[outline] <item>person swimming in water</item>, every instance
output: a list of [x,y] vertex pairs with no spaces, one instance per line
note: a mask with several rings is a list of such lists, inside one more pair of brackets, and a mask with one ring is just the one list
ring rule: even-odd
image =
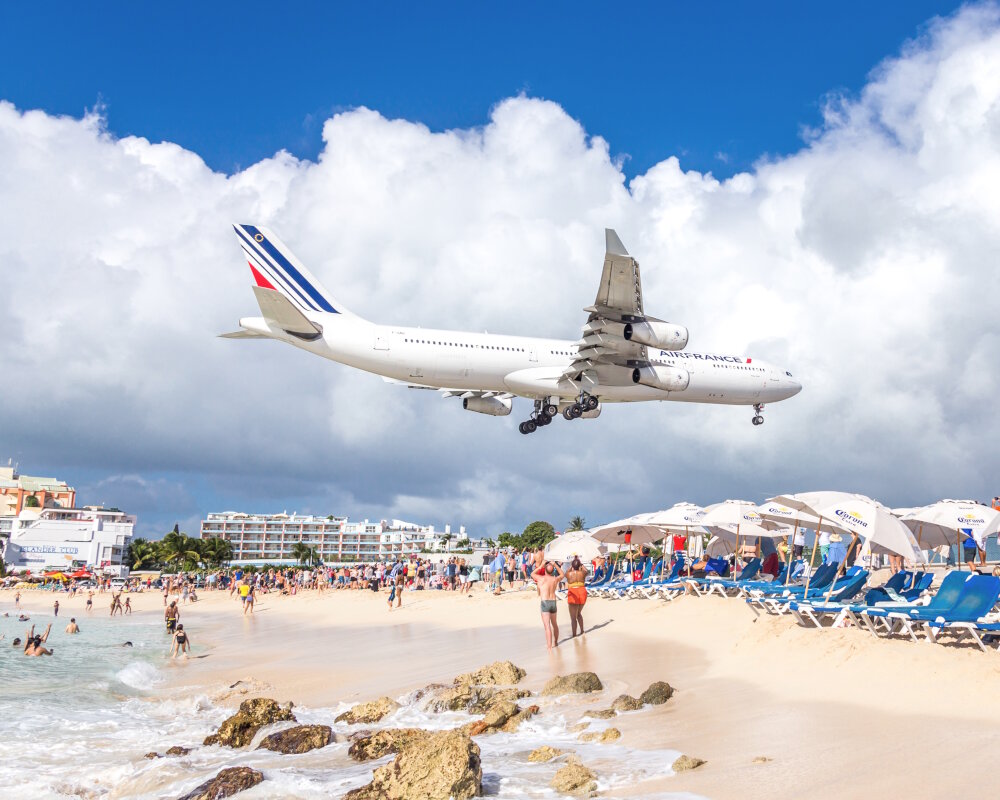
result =
[[52,651],[44,647],[44,643],[46,642],[51,631],[51,622],[42,635],[35,634],[34,626],[27,632],[23,654],[27,656],[34,656],[53,655]]
[[75,618],[71,618],[70,623],[66,626],[65,631],[68,634],[79,634],[80,630],[76,622]]
[[190,648],[190,639],[187,633],[184,631],[183,624],[179,624],[173,635],[171,650],[171,658],[176,658],[178,654],[183,654],[187,659]]

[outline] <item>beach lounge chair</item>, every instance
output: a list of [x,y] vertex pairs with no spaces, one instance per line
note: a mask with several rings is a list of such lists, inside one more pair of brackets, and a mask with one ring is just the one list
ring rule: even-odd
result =
[[913,640],[918,641],[913,628],[921,623],[929,641],[936,641],[943,631],[969,633],[977,640],[981,649],[986,649],[980,636],[975,634],[977,626],[981,624],[987,626],[986,632],[990,632],[991,623],[978,622],[995,607],[1000,596],[1000,578],[989,575],[973,574],[962,586],[959,597],[951,608],[936,611],[926,608],[918,608],[905,612],[908,618],[902,623]]
[[722,596],[727,596],[732,589],[737,589],[742,585],[758,579],[762,562],[758,557],[747,562],[737,579],[727,578],[691,578],[686,581],[694,588],[697,594],[704,595],[716,592]]
[[928,610],[945,610],[951,608],[957,600],[966,581],[971,575],[955,569],[945,575],[937,591],[926,604],[910,603],[882,603],[861,609],[858,615],[859,621],[863,622],[870,632],[876,636],[880,634],[879,624],[884,625],[886,635],[892,635],[904,627],[900,614],[919,607]]
[[807,594],[806,584],[777,587],[773,589],[751,591],[746,597],[747,605],[759,616],[759,609],[771,614],[786,613],[791,602],[823,597],[834,583],[833,592],[841,591],[854,576],[861,572],[860,568],[851,568],[845,575],[838,579],[839,564],[834,562],[819,568],[809,583]]
[[808,627],[810,622],[818,628],[823,628],[822,619],[834,618],[831,627],[837,627],[843,624],[844,619],[848,617],[850,609],[860,607],[849,602],[863,591],[869,577],[869,572],[863,571],[850,577],[827,601],[825,597],[807,600],[796,600],[789,603],[788,609],[796,618],[800,625]]

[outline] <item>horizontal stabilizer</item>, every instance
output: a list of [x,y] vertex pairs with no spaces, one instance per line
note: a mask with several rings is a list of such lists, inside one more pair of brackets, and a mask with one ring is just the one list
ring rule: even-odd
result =
[[253,286],[253,290],[264,318],[289,333],[304,336],[315,336],[321,333],[322,329],[317,325],[309,320],[280,292],[259,286]]

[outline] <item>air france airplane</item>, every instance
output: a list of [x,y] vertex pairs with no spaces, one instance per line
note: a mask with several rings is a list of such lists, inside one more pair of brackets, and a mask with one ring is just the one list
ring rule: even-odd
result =
[[794,397],[802,388],[790,372],[758,360],[736,355],[686,352],[688,329],[644,313],[639,266],[612,229],[606,229],[606,254],[596,301],[584,311],[589,315],[579,340],[558,340],[374,324],[355,315],[325,290],[289,249],[268,228],[237,224],[235,230],[253,276],[253,290],[263,316],[242,318],[239,330],[222,336],[237,339],[274,339],[340,363],[382,376],[387,382],[440,391],[446,397],[461,398],[465,410],[495,416],[510,415],[514,396],[534,400],[532,416],[518,426],[522,434],[532,433],[561,413],[566,420],[597,418],[606,402],[670,401],[753,406],[753,425],[762,425],[764,404]]

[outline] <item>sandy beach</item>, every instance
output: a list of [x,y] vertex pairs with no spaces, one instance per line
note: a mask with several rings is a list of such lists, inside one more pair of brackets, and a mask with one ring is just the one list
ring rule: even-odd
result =
[[[387,612],[384,593],[333,591],[293,596],[263,595],[253,617],[241,617],[239,604],[225,592],[202,592],[199,602],[181,609],[199,659],[166,663],[170,684],[161,691],[176,696],[204,692],[224,697],[225,688],[249,678],[267,686],[261,693],[307,706],[328,706],[402,694],[497,660],[509,659],[528,671],[522,685],[536,691],[552,676],[588,670],[598,673],[606,689],[559,707],[569,719],[603,707],[622,692],[637,695],[654,680],[667,680],[677,691],[667,704],[617,716],[612,724],[623,732],[622,743],[637,749],[667,748],[707,760],[701,769],[633,786],[636,795],[682,792],[709,798],[799,798],[805,790],[817,796],[851,798],[883,793],[928,797],[979,789],[979,764],[988,764],[1000,741],[1000,656],[970,648],[876,639],[861,630],[803,630],[789,616],[756,619],[741,600],[685,596],[669,604],[658,600],[591,600],[586,607],[587,634],[546,653],[534,591],[514,591],[497,598],[478,591],[468,598],[451,592],[407,592],[403,608]],[[52,595],[23,591],[22,602],[36,623],[50,620]],[[162,596],[156,592],[131,595],[136,616],[162,616]],[[84,615],[84,597],[62,598],[60,621]],[[109,595],[97,595],[93,615],[107,614]],[[569,635],[566,608],[560,603],[561,636]],[[11,608],[13,592],[0,593],[3,610]]]

